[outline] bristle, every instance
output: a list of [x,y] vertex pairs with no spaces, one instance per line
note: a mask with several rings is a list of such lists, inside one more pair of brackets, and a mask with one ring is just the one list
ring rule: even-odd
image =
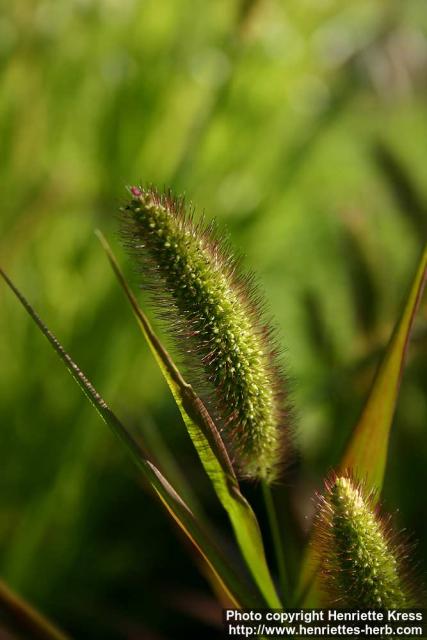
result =
[[320,581],[326,606],[339,606],[349,608],[381,608],[389,609],[416,606],[407,564],[407,546],[392,530],[389,517],[381,515],[379,509],[374,506],[373,495],[366,492],[362,484],[355,482],[349,474],[339,476],[332,475],[326,482],[324,495],[318,496],[318,508],[315,524],[315,534],[313,540],[320,565]]
[[240,260],[232,254],[227,243],[222,241],[214,223],[194,222],[194,209],[185,203],[183,198],[174,198],[170,192],[162,194],[151,188],[131,187],[132,200],[122,209],[122,232],[125,243],[139,263],[143,287],[150,292],[152,303],[162,319],[167,330],[172,335],[187,366],[186,376],[199,392],[207,394],[207,404],[213,416],[219,423],[222,437],[238,474],[249,479],[275,480],[280,471],[288,445],[289,436],[287,424],[289,412],[285,396],[285,380],[278,358],[274,332],[264,318],[264,303],[251,275],[241,272]]

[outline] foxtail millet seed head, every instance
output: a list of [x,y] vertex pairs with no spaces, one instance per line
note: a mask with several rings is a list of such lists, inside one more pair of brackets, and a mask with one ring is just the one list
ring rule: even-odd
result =
[[366,492],[361,484],[353,480],[348,474],[332,477],[325,482],[326,489],[324,495],[318,497],[318,510],[315,522],[315,534],[313,540],[320,564],[320,581],[324,595],[328,601],[324,604],[353,608],[384,608],[389,609],[415,606],[412,588],[407,566],[408,547],[394,534],[390,525],[390,519],[380,515],[379,509],[374,506],[373,495]]
[[131,201],[122,210],[122,232],[126,244],[138,261],[144,287],[151,292],[151,301],[163,319],[165,327],[172,335],[187,364],[187,377],[199,392],[206,393],[208,407],[219,424],[222,437],[235,467],[241,477],[271,481],[277,477],[288,445],[288,410],[284,392],[285,381],[278,358],[273,329],[265,320],[262,301],[251,274],[241,274],[239,262],[220,238],[213,224],[207,226],[194,221],[192,208],[186,205],[183,198],[175,198],[169,193],[162,194],[151,188],[131,187]]

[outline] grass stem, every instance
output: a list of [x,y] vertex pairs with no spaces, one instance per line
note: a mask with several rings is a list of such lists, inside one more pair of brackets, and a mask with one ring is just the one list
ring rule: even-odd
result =
[[273,544],[276,562],[278,571],[280,588],[284,606],[289,606],[289,588],[284,549],[275,506],[270,486],[266,481],[262,480],[261,482],[263,497]]

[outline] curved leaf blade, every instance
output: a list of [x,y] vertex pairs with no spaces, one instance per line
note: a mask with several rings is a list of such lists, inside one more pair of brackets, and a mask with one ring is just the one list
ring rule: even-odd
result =
[[236,607],[249,606],[260,606],[261,602],[244,584],[231,567],[228,561],[183,500],[159,470],[150,460],[148,454],[120,421],[82,371],[65,350],[54,334],[50,331],[30,304],[0,267],[0,274],[8,286],[51,345],[66,367],[70,374],[104,421],[122,442],[125,446],[140,470],[152,491],[161,502],[169,514],[189,540],[202,559],[213,573],[225,592]]
[[[365,405],[360,418],[351,434],[338,467],[341,472],[348,470],[359,480],[364,482],[369,489],[374,491],[376,499],[379,499],[383,483],[388,451],[389,438],[411,332],[416,314],[423,295],[427,274],[427,247],[425,247],[404,308],[392,334],[382,361],[378,369]],[[318,606],[315,576],[317,569],[312,548],[310,545],[303,560],[298,591],[298,602],[310,606]]]
[[427,248],[425,248],[404,309],[391,337],[381,364],[377,371],[370,393],[359,420],[350,437],[339,466],[340,470],[350,469],[356,478],[366,483],[368,489],[374,490],[378,498],[382,488],[387,458],[389,437],[395,409],[412,327],[416,313],[422,297],[426,279],[427,269]]
[[277,594],[267,563],[261,532],[254,512],[240,491],[238,481],[223,442],[217,429],[205,406],[189,384],[184,379],[168,353],[158,339],[132,291],[129,287],[107,240],[101,232],[97,231],[97,235],[120,285],[130,304],[140,328],[171,391],[203,466],[213,485],[219,499],[228,515],[240,548],[253,577],[268,606],[280,608],[282,606]]

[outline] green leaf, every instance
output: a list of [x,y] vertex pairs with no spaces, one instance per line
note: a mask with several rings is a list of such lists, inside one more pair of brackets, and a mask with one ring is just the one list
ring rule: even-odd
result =
[[369,395],[361,416],[355,428],[352,433],[339,466],[341,471],[351,469],[353,477],[365,483],[368,490],[375,490],[378,498],[382,488],[386,464],[390,431],[394,414],[411,331],[416,313],[421,299],[426,279],[427,259],[427,248],[425,248],[403,312],[391,336],[385,355],[377,372]]
[[134,295],[130,289],[107,241],[101,232],[97,230],[97,235],[106,253],[115,274],[132,308],[142,332],[145,337],[171,391],[183,418],[186,427],[208,476],[212,483],[219,499],[228,514],[239,546],[252,575],[268,606],[273,607],[282,607],[281,603],[277,595],[266,560],[263,542],[257,519],[250,505],[241,493],[235,473],[219,433],[205,406],[189,384],[185,381],[168,353],[158,339]]
[[[375,376],[368,398],[360,418],[352,432],[338,467],[339,472],[350,471],[355,479],[364,482],[368,491],[375,491],[375,500],[378,500],[382,488],[388,451],[389,437],[396,404],[412,327],[422,296],[426,279],[427,261],[427,246],[423,253],[404,308],[392,334],[384,356]],[[317,606],[316,584],[314,577],[317,570],[312,547],[310,546],[303,561],[298,592],[298,602],[310,606]]]
[[230,600],[237,607],[261,606],[262,602],[252,593],[240,579],[231,567],[229,562],[196,518],[188,506],[158,469],[150,460],[148,454],[139,442],[134,439],[131,434],[112,411],[91,383],[65,350],[53,333],[49,330],[29,303],[1,268],[0,274],[30,316],[47,339],[85,395],[95,408],[101,417],[124,444],[142,473],[149,486],[179,527],[191,542],[193,547],[208,566]]
[[140,419],[138,424],[139,434],[150,454],[151,459],[167,478],[171,484],[190,508],[196,518],[201,521],[207,526],[206,517],[203,506],[196,495],[194,488],[179,465],[179,461],[166,443],[163,436],[163,431],[150,414],[142,410],[139,413]]

